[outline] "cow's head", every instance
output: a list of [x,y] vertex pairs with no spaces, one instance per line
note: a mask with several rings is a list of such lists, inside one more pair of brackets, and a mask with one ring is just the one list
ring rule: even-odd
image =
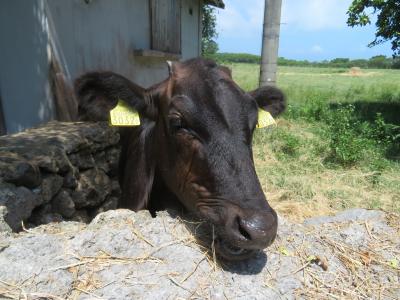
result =
[[228,259],[244,259],[258,249],[263,249],[273,242],[277,231],[277,215],[267,202],[256,174],[252,153],[252,136],[256,126],[259,106],[275,116],[282,112],[285,106],[283,94],[277,88],[267,87],[247,93],[238,87],[233,81],[228,70],[217,66],[212,60],[194,59],[185,62],[169,64],[170,75],[167,80],[146,90],[141,88],[119,75],[108,72],[89,73],[78,79],[75,86],[80,103],[80,113],[83,120],[107,120],[109,110],[116,105],[118,99],[123,99],[139,112],[142,123],[128,143],[124,164],[123,199],[126,205],[136,210],[145,208],[152,187],[154,176],[159,176],[168,188],[188,210],[197,214],[214,225],[217,237],[217,250],[220,255]]

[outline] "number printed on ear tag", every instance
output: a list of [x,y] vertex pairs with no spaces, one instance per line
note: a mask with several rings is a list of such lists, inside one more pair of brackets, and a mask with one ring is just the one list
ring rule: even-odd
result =
[[259,108],[258,111],[258,122],[256,126],[256,128],[263,128],[277,125],[276,122],[272,116],[269,112]]
[[111,126],[136,126],[140,125],[140,120],[138,112],[135,110],[125,102],[123,100],[119,99],[116,107],[110,111],[110,122]]

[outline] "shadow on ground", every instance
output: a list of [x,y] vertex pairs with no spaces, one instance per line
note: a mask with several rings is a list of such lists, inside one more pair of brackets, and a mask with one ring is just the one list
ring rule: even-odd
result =
[[251,258],[240,261],[228,261],[222,258],[218,257],[218,254],[213,255],[215,253],[213,245],[213,230],[210,224],[200,220],[194,216],[180,213],[179,212],[167,210],[171,217],[181,219],[183,223],[193,236],[198,244],[202,246],[205,251],[206,251],[210,261],[215,260],[216,264],[225,271],[241,275],[253,275],[261,273],[266,264],[268,259],[266,254],[262,251],[257,251]]
[[396,125],[400,125],[400,98],[398,101],[394,101],[386,102],[384,100],[375,102],[365,101],[359,101],[348,103],[340,103],[342,104],[334,103],[330,103],[330,108],[334,110],[344,105],[348,105],[350,104],[354,105],[355,111],[360,121],[365,121],[373,123],[378,113],[381,114],[385,122]]

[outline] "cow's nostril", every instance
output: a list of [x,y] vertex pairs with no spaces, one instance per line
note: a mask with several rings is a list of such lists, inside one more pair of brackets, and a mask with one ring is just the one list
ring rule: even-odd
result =
[[237,216],[236,219],[238,227],[238,230],[242,237],[243,236],[246,240],[250,240],[252,239],[251,236],[243,225],[241,220],[239,216]]

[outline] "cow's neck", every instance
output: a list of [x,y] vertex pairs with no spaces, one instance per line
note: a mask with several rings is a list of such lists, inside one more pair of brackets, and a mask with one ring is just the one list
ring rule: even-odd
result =
[[175,194],[170,191],[161,177],[156,170],[156,172],[148,205],[148,209],[153,216],[155,216],[156,212],[164,210],[169,209],[175,210],[182,213],[185,209],[178,199]]

